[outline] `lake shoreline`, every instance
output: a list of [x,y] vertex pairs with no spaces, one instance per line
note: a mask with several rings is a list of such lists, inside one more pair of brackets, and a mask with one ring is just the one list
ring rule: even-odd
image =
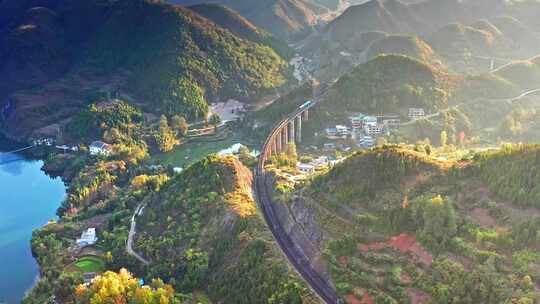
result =
[[[4,273],[0,273],[0,303],[14,304],[20,302],[39,282],[41,270],[31,246],[32,235],[34,231],[43,228],[51,218],[56,217],[56,211],[66,194],[66,187],[63,179],[53,177],[43,169],[44,160],[31,153],[16,153],[14,159],[0,164],[0,179],[8,190],[3,191],[5,202],[0,207],[0,225],[4,225],[2,234],[0,238],[6,247],[0,251],[0,257],[9,265],[3,269]],[[4,137],[0,137],[0,151],[11,151],[20,148],[23,144],[9,140]],[[0,152],[0,158],[7,158]],[[8,154],[7,159],[13,156]]]

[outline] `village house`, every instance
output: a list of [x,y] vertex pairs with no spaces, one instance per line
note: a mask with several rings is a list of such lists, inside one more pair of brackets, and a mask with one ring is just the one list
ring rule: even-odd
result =
[[362,128],[363,126],[364,119],[365,115],[361,113],[358,113],[354,115],[349,117],[350,122],[353,128]]
[[90,144],[89,149],[91,155],[109,155],[110,153],[110,145],[101,141],[95,141]]
[[374,124],[368,124],[364,125],[364,131],[365,135],[370,136],[375,136],[379,135],[383,132],[384,126],[383,126],[376,123]]
[[326,134],[328,138],[333,139],[339,138],[343,138],[349,135],[350,133],[349,129],[346,126],[342,125],[336,125],[335,127],[329,128],[326,129]]
[[337,137],[337,130],[334,126],[333,128],[326,128],[325,132],[326,132],[327,137],[332,138]]
[[360,138],[359,137],[358,144],[359,146],[365,148],[370,148],[374,146],[375,144],[375,139],[371,136],[364,136]]
[[297,165],[297,169],[303,173],[306,174],[312,174],[315,172],[315,168],[313,165],[309,164],[302,163],[298,163]]
[[315,168],[316,169],[321,169],[327,166],[328,166],[328,157],[324,156],[320,156],[312,161],[311,163]]
[[377,117],[373,116],[364,116],[362,124],[363,128],[364,127],[367,125],[374,125],[378,124],[378,120]]
[[415,120],[423,118],[425,115],[425,110],[422,108],[409,108],[408,116],[411,120]]
[[96,244],[98,239],[96,235],[96,229],[94,228],[88,228],[87,230],[82,233],[80,238],[76,240],[76,242],[77,246],[82,247],[90,246]]
[[336,149],[336,145],[333,143],[325,143],[323,149],[325,151],[330,151]]
[[396,119],[387,119],[383,120],[383,125],[390,129],[397,129],[399,128],[401,124],[401,120],[398,118]]

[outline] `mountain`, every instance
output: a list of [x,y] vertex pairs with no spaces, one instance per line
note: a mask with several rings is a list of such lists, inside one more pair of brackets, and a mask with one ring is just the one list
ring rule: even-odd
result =
[[217,4],[196,4],[187,8],[194,11],[198,14],[212,21],[221,27],[228,30],[239,37],[257,43],[269,46],[274,49],[284,57],[289,57],[293,55],[293,50],[289,48],[287,44],[278,39],[273,37],[272,34],[258,28],[237,12],[225,6]]
[[[348,303],[419,303],[446,302],[449,294],[440,290],[452,290],[452,301],[463,303],[497,303],[538,300],[540,260],[536,253],[540,242],[536,236],[540,228],[538,204],[534,203],[538,196],[535,180],[538,174],[537,163],[540,152],[539,146],[517,146],[472,155],[462,161],[442,161],[402,146],[390,146],[356,153],[326,173],[320,174],[310,182],[296,188],[291,195],[298,214],[312,214],[311,221],[295,223],[302,229],[317,227],[322,235],[324,256],[330,270],[332,281]],[[520,283],[516,283],[515,277],[521,278]]]
[[418,37],[402,35],[388,35],[383,38],[373,41],[367,50],[366,56],[368,60],[372,59],[382,54],[399,54],[408,56],[426,62],[433,62],[435,59],[435,53],[430,45]]
[[409,107],[422,107],[429,111],[433,111],[446,107],[452,94],[457,78],[448,74],[445,70],[403,55],[381,55],[369,61],[354,68],[352,72],[340,78],[336,84],[329,90],[327,100],[320,106],[324,108],[321,112],[328,116],[339,115],[338,113],[356,112],[373,113],[389,113],[405,115]]
[[260,1],[240,0],[211,0],[207,1],[201,0],[171,0],[170,2],[187,6],[204,3],[209,3],[220,4],[231,8],[236,11],[257,26],[271,33],[282,40],[294,40],[305,36],[311,32],[311,28],[316,22],[313,12],[310,8],[310,3],[305,0],[264,0]]
[[401,30],[396,19],[391,14],[384,6],[381,1],[373,0],[361,5],[350,7],[341,15],[330,23],[326,28],[327,36],[331,39],[343,43],[349,40],[355,40],[361,33],[366,32],[380,31],[385,32],[395,33]]
[[[230,31],[188,9],[159,2],[145,0],[105,2],[97,0],[78,2],[60,0],[49,8],[30,6],[0,31],[0,94],[2,102],[3,132],[11,137],[20,139],[43,127],[64,121],[88,103],[117,91],[125,98],[152,112],[180,113],[189,118],[203,117],[207,111],[209,101],[231,98],[247,101],[252,97],[279,86],[285,82],[287,63],[272,49],[266,45],[240,38]],[[238,35],[255,34],[250,23],[239,22],[227,24]],[[225,15],[220,20],[239,20],[230,17],[224,9],[213,13]]]
[[[408,3],[397,0],[372,0],[362,4],[351,6],[340,16],[328,24],[325,30],[330,39],[345,45],[350,44],[349,40],[355,40],[362,32],[381,31],[391,34],[409,34],[423,36],[435,36],[438,29],[455,23],[471,24],[480,19],[488,19],[498,28],[508,27],[508,36],[512,37],[509,32],[512,31],[516,34],[530,37],[530,27],[535,23],[531,22],[524,24],[518,21],[519,16],[527,15],[527,10],[537,11],[540,6],[532,4],[526,5],[501,1],[467,1],[451,0],[447,1],[425,0]],[[490,31],[485,25],[477,24],[479,30]],[[520,39],[521,43],[526,43],[526,39]],[[532,47],[530,43],[523,46]],[[531,19],[523,17],[527,22]],[[501,19],[497,16],[506,16]]]

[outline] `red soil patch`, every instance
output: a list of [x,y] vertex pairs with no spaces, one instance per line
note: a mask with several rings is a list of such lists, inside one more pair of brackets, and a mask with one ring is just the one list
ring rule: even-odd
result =
[[344,266],[348,264],[348,257],[346,256],[340,256],[339,258],[338,256],[338,261],[340,265]]
[[495,227],[497,223],[495,219],[490,215],[488,210],[484,208],[476,208],[471,211],[471,215],[481,226],[488,227]]
[[423,248],[416,240],[415,236],[410,235],[406,234],[402,234],[394,237],[384,243],[376,243],[365,245],[363,244],[359,246],[359,249],[365,252],[371,250],[378,250],[384,248],[388,246],[393,248],[401,252],[406,253],[411,253],[418,258],[419,261],[430,267],[433,262],[433,256]]
[[372,304],[375,302],[374,301],[370,295],[364,289],[360,288],[356,288],[355,292],[357,293],[355,294],[363,294],[363,296],[361,300],[358,299],[354,294],[350,294],[346,296],[345,296],[347,303],[354,304]]
[[350,304],[364,304],[359,300],[358,300],[354,294],[350,294],[345,296],[346,302]]

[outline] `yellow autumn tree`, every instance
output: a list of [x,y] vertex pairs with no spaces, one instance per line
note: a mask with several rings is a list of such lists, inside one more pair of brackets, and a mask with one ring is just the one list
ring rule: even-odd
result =
[[174,289],[169,285],[160,280],[153,280],[150,285],[141,286],[139,279],[133,277],[133,275],[125,269],[121,269],[118,273],[109,271],[98,277],[88,286],[82,285],[77,286],[74,292],[77,304],[121,304],[125,303],[142,304],[180,304],[180,300],[175,295]]

